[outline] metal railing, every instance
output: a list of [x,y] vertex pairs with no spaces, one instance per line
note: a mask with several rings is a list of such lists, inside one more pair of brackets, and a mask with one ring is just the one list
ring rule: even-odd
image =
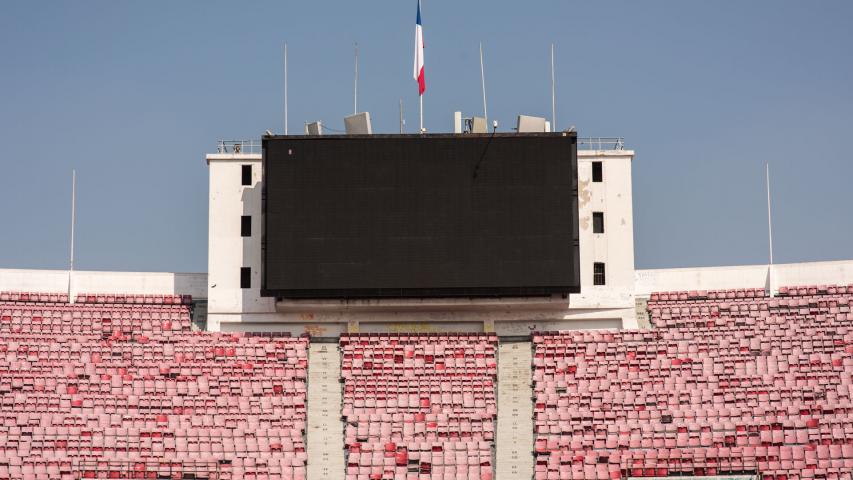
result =
[[261,153],[262,145],[260,140],[256,139],[252,139],[248,140],[219,140],[217,144],[217,153],[254,154]]
[[594,150],[598,151],[609,150],[624,150],[624,137],[578,137],[578,150]]
[[[609,150],[624,150],[624,137],[578,137],[578,150],[585,150],[604,151]],[[217,153],[255,154],[261,153],[262,145],[260,139],[251,139],[247,140],[219,140],[217,146]]]

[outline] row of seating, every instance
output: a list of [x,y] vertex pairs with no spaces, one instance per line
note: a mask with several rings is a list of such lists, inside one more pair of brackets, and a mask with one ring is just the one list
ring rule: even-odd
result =
[[[85,304],[127,304],[150,305],[192,305],[192,297],[188,295],[157,295],[135,294],[104,294],[82,293],[74,296],[76,303]],[[0,302],[24,302],[47,303],[69,303],[69,297],[67,293],[34,292],[5,292],[0,292]]]
[[76,295],[76,302],[86,304],[133,304],[156,305],[190,305],[193,298],[189,295],[132,295],[100,294],[84,293]]
[[[649,301],[654,303],[691,301],[747,299],[768,297],[766,290],[762,288],[752,288],[748,289],[700,290],[683,291],[657,292],[650,293]],[[842,295],[853,294],[853,285],[812,285],[810,286],[785,286],[779,287],[776,296],[783,297],[826,295]]]
[[307,460],[305,447],[308,338],[277,334],[204,333],[190,330],[190,298],[177,296],[88,295],[72,305],[38,295],[5,295],[0,308],[0,478],[52,479],[57,478],[235,478],[305,479]]
[[653,294],[648,305],[653,330],[542,332],[534,335],[534,381],[535,479],[653,477],[689,475],[761,474],[764,479],[777,480],[850,478],[853,467],[853,314],[853,289],[846,286],[787,287],[782,298],[769,298],[760,290],[734,290],[710,292],[666,292]]
[[836,319],[844,321],[853,316],[853,287],[850,294],[837,292],[818,294],[811,294],[805,290],[805,295],[783,297],[724,300],[719,301],[703,300],[649,301],[648,308],[651,323],[658,328],[667,329],[693,327],[718,328],[728,326],[756,326],[757,322],[761,324],[774,323],[797,323],[804,315],[813,319],[813,323],[819,324]]
[[16,292],[2,291],[0,294],[0,302],[6,303],[10,302],[59,303],[67,304],[69,300],[69,295],[66,293],[61,293],[53,292],[49,293],[43,292]]
[[493,478],[493,446],[497,408],[495,393],[497,366],[496,354],[497,336],[485,334],[415,334],[409,335],[368,334],[364,335],[343,335],[339,342],[342,355],[344,442],[346,453],[346,480],[415,479],[467,479],[488,480]]

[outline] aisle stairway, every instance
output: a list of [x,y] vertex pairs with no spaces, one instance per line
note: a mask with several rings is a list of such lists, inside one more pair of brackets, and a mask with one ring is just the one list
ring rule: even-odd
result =
[[525,478],[531,478],[533,471],[533,459],[532,455],[533,441],[531,367],[531,342],[526,342],[500,343],[498,361],[498,408],[496,444],[496,480],[508,480]]
[[311,343],[309,351],[308,379],[308,407],[307,430],[308,478],[313,480],[340,479],[344,474],[343,429],[340,416],[342,395],[340,380],[340,354],[337,344],[319,343]]

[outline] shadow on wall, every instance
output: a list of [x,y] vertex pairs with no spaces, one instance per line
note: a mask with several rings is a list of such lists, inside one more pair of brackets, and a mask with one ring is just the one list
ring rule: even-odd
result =
[[[250,288],[244,288],[238,283],[240,290],[240,308],[243,312],[256,310],[261,282],[261,268],[260,261],[253,261],[253,258],[260,259],[261,237],[261,204],[261,183],[257,181],[251,186],[243,187],[241,201],[242,207],[241,216],[250,215],[251,221],[250,237],[241,237],[242,253],[241,268],[246,267],[251,268],[250,281]],[[234,273],[238,278],[238,282],[242,281],[241,269]],[[256,201],[258,206],[257,212],[253,212],[249,206],[255,204]],[[239,226],[243,219],[235,219]],[[252,165],[253,169],[258,167]],[[242,236],[242,230],[239,234]]]
[[187,294],[192,295],[194,301],[196,300],[207,299],[207,274],[181,273],[175,273],[173,277],[173,293],[178,294]]

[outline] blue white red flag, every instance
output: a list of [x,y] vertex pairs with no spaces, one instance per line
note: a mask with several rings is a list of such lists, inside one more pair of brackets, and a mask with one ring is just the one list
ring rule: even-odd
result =
[[421,19],[421,2],[418,0],[415,39],[414,70],[413,75],[414,79],[418,81],[419,91],[419,95],[423,95],[425,91],[424,62],[424,50],[423,35]]

